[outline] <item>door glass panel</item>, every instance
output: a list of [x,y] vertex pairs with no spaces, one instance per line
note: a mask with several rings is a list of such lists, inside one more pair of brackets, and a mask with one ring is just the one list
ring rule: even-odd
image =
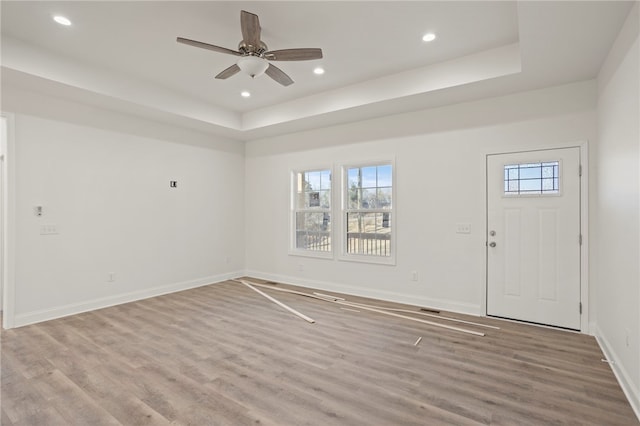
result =
[[559,161],[554,162],[534,163],[510,164],[504,166],[504,194],[511,196],[535,194],[540,195],[552,195],[559,194]]

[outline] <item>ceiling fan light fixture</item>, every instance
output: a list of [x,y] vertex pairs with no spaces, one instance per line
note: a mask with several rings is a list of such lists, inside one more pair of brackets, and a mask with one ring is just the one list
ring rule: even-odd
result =
[[241,70],[252,78],[257,77],[261,75],[266,71],[269,66],[268,60],[257,56],[244,56],[239,59],[237,63],[238,66]]

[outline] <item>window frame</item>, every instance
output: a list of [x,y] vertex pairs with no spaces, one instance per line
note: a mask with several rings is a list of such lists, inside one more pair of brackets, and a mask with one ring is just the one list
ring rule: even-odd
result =
[[[340,226],[339,251],[338,260],[385,265],[396,265],[396,244],[398,228],[397,225],[398,220],[396,216],[398,203],[397,190],[397,181],[396,162],[394,157],[388,157],[375,159],[347,162],[343,162],[339,164],[340,172]],[[352,212],[369,213],[389,213],[391,218],[390,225],[390,256],[371,255],[348,253],[347,247],[348,241],[347,235],[348,229],[348,213]],[[392,167],[391,174],[391,208],[361,209],[353,209],[349,207],[348,169],[380,166],[389,165]]]
[[[335,202],[335,175],[333,166],[329,165],[315,167],[301,167],[290,170],[290,187],[289,191],[290,203],[289,228],[289,255],[318,258],[330,259],[334,259],[336,242],[335,239],[335,214],[334,210]],[[297,242],[296,215],[301,212],[320,212],[329,214],[331,224],[329,234],[330,242],[330,250],[324,251],[306,249],[297,247]],[[297,178],[300,173],[318,172],[329,171],[331,178],[330,189],[330,204],[329,208],[298,208],[296,195],[297,193]]]

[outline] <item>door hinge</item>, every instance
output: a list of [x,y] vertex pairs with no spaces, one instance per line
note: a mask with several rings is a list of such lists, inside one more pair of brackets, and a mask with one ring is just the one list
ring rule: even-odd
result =
[[583,237],[581,233],[579,236],[579,245],[582,245],[583,243]]
[[579,302],[579,313],[582,314],[582,302]]
[[582,175],[582,165],[579,165],[578,173],[581,178]]

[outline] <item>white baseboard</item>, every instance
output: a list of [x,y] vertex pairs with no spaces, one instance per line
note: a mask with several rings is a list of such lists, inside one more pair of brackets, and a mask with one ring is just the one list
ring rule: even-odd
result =
[[609,362],[613,372],[622,389],[637,417],[640,421],[640,391],[631,379],[629,375],[610,344],[596,324],[593,329],[595,337],[602,351]]
[[363,297],[367,297],[375,299],[424,307],[477,316],[482,316],[480,306],[445,300],[421,297],[399,293],[365,288],[323,281],[311,280],[288,276],[261,272],[252,270],[245,271],[245,276],[308,288],[316,289]]
[[242,276],[244,271],[239,271],[217,275],[151,288],[127,293],[119,294],[102,298],[41,310],[14,315],[14,327],[19,327],[36,323],[46,321],[103,308],[158,296],[221,282]]

